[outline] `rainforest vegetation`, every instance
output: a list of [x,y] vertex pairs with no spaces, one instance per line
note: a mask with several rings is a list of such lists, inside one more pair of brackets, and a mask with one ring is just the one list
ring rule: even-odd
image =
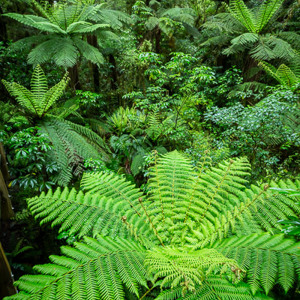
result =
[[70,299],[139,300],[211,300],[300,299],[300,74],[300,0],[56,0],[0,0],[0,196],[1,206],[0,299],[66,300]]

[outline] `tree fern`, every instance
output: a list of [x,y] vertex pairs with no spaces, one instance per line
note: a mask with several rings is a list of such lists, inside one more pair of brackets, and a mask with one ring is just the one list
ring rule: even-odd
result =
[[[41,67],[38,65],[34,70],[31,81],[31,91],[16,83],[9,83],[4,80],[1,80],[11,95],[15,97],[21,108],[25,110],[25,114],[32,123],[39,126],[40,130],[48,136],[54,147],[53,147],[51,156],[59,167],[59,171],[56,177],[56,181],[61,185],[67,185],[72,178],[73,174],[77,176],[83,172],[83,161],[90,158],[108,160],[108,156],[109,150],[101,137],[91,130],[83,126],[64,119],[73,111],[69,106],[67,115],[60,110],[49,110],[56,104],[63,93],[68,83],[68,78],[66,73],[60,82],[54,86],[48,89],[47,79]],[[75,104],[75,111],[78,107]]]
[[277,24],[275,20],[279,17],[277,13],[282,6],[283,0],[267,0],[262,3],[258,9],[251,9],[247,7],[243,0],[231,0],[228,7],[229,13],[225,13],[219,14],[213,17],[202,26],[205,28],[205,34],[208,35],[208,39],[203,45],[225,46],[230,41],[231,45],[224,49],[223,53],[227,55],[232,55],[247,51],[254,60],[263,60],[268,61],[276,59],[287,61],[292,61],[296,56],[295,50],[299,48],[299,43],[296,35],[291,32],[275,32],[271,29]]
[[[286,291],[292,287],[299,277],[299,242],[279,234],[280,225],[277,221],[300,212],[297,198],[283,194],[274,194],[270,187],[299,189],[300,182],[282,181],[260,186],[250,186],[245,178],[249,175],[249,163],[243,158],[226,161],[208,170],[204,162],[196,170],[191,166],[191,161],[176,151],[167,154],[158,159],[150,170],[150,177],[146,196],[120,176],[105,173],[85,174],[81,184],[81,191],[59,189],[28,200],[29,209],[42,223],[51,222],[53,226],[61,225],[59,229],[85,238],[84,244],[76,244],[74,248],[63,248],[64,257],[54,261],[57,267],[37,267],[44,275],[29,277],[22,277],[17,283],[20,289],[39,299],[48,299],[50,293],[53,298],[67,299],[70,292],[79,299],[87,298],[88,292],[96,299],[124,299],[123,284],[133,293],[132,281],[135,287],[140,284],[146,287],[146,282],[151,281],[152,287],[143,290],[141,298],[145,298],[154,289],[159,291],[158,299],[269,299],[260,292],[268,294],[273,287],[278,284]],[[126,254],[127,263],[123,259],[120,264],[115,261],[116,253]],[[105,248],[104,259],[98,252]],[[86,237],[90,235],[96,237],[99,242]],[[53,272],[60,273],[57,278]]]
[[23,24],[34,28],[47,34],[42,36],[38,35],[34,41],[32,37],[22,39],[21,41],[17,41],[18,45],[12,48],[18,49],[19,45],[33,47],[28,56],[28,62],[34,65],[41,64],[53,60],[56,65],[66,68],[74,66],[78,60],[79,56],[83,56],[88,60],[95,64],[100,64],[104,62],[103,54],[95,47],[88,44],[84,37],[90,34],[96,35],[103,30],[109,30],[116,26],[121,27],[123,21],[129,19],[125,14],[111,10],[105,10],[102,4],[94,4],[95,1],[88,1],[80,0],[70,4],[66,2],[61,2],[51,5],[43,6],[34,0],[32,1],[43,17],[32,15],[23,15],[15,13],[3,14]]
[[16,83],[9,83],[3,79],[2,81],[5,86],[11,95],[16,98],[21,107],[28,111],[32,115],[39,118],[43,117],[50,107],[55,104],[62,95],[68,83],[67,73],[60,82],[49,90],[48,89],[47,79],[43,71],[39,65],[33,71],[31,82],[31,92],[24,87]]

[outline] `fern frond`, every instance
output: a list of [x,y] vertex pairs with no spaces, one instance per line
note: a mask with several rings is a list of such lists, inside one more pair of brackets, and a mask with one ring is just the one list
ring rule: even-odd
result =
[[19,103],[21,107],[28,111],[30,114],[39,115],[39,108],[36,103],[35,98],[31,91],[30,91],[24,87],[16,83],[10,83],[4,80],[2,80],[2,82],[11,96],[15,97],[17,102]]
[[243,1],[244,0],[231,0],[229,4],[229,10],[232,16],[238,20],[244,27],[246,27],[249,32],[256,33],[256,21],[254,15],[248,8]]
[[259,62],[259,66],[263,68],[264,70],[281,84],[285,86],[291,87],[299,82],[300,82],[300,76],[299,79],[290,68],[284,64],[281,64],[277,69],[273,66],[272,65],[265,62]]
[[47,79],[44,72],[40,66],[38,65],[37,65],[32,74],[31,83],[31,91],[36,99],[37,102],[39,106],[43,100],[44,96],[48,89],[48,86]]
[[263,29],[268,23],[275,13],[276,13],[283,3],[283,0],[267,0],[262,3],[259,8],[258,15],[257,23],[256,28],[257,26],[257,32],[261,32]]
[[107,153],[111,152],[110,151],[105,142],[100,136],[88,128],[84,126],[68,121],[65,121],[72,129],[87,139],[87,141],[97,146],[97,148],[102,154],[104,159],[108,160],[108,156]]
[[30,296],[30,298],[45,299],[112,299],[118,300],[125,299],[124,286],[138,296],[138,285],[142,285],[147,288],[147,283],[145,279],[146,272],[143,266],[143,262],[145,254],[145,250],[135,242],[119,238],[115,240],[99,236],[97,240],[85,237],[83,243],[75,243],[75,248],[67,247],[62,247],[62,252],[65,256],[50,256],[51,264],[34,266],[35,270],[44,275],[26,275],[21,277],[15,284],[24,291],[22,295],[25,299]]
[[28,26],[35,27],[35,24],[38,22],[47,22],[47,18],[46,20],[45,18],[33,15],[23,15],[16,13],[7,13],[2,15],[13,19],[23,24]]
[[186,252],[185,249],[179,249],[168,247],[161,248],[155,248],[148,250],[145,261],[145,265],[148,271],[154,275],[155,282],[159,278],[164,278],[160,284],[161,288],[166,285],[171,287],[171,289],[182,286],[182,292],[191,291],[195,291],[197,285],[202,285],[207,275],[211,273],[217,274],[219,272],[221,273],[232,272],[232,269],[241,271],[236,262],[232,259],[227,259],[222,255],[213,249],[206,249],[190,252]]
[[82,55],[88,60],[95,64],[100,64],[104,63],[104,58],[101,52],[96,48],[90,45],[86,42],[82,40],[79,38],[75,38],[73,39],[76,46],[79,50]]
[[164,291],[155,299],[158,300],[200,300],[212,300],[216,299],[229,300],[269,300],[274,299],[258,293],[253,296],[248,284],[241,282],[234,284],[224,278],[217,276],[210,275],[206,279],[201,286],[197,286],[194,292],[189,292],[182,296],[182,288],[179,287],[177,288]]
[[239,237],[234,237],[227,239],[223,242],[218,243],[213,247],[221,252],[226,256],[237,260],[240,266],[247,271],[247,275],[253,294],[257,292],[262,286],[267,295],[275,284],[279,283],[284,289],[286,291],[291,288],[293,283],[299,275],[300,258],[299,249],[300,243],[295,242],[295,240],[285,238],[283,234],[271,236],[270,234],[255,234],[247,236]]

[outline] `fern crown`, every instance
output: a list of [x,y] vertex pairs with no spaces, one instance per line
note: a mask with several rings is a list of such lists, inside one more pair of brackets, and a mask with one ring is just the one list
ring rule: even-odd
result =
[[76,299],[129,299],[128,292],[137,295],[142,291],[143,297],[156,287],[160,287],[156,299],[269,299],[261,293],[268,294],[277,283],[287,292],[299,275],[299,243],[280,234],[279,219],[299,213],[300,209],[295,197],[284,195],[275,195],[268,187],[292,188],[297,190],[300,186],[300,182],[272,182],[268,185],[246,187],[249,168],[249,163],[243,158],[226,161],[216,168],[204,169],[207,159],[195,171],[186,157],[176,151],[159,158],[151,169],[147,196],[143,195],[141,191],[123,178],[113,174],[102,173],[86,174],[83,178],[79,193],[74,189],[58,189],[28,200],[30,210],[42,223],[51,222],[53,226],[60,225],[60,231],[65,231],[83,238],[82,243],[77,243],[72,247],[62,247],[63,256],[51,256],[51,264],[35,267],[42,275],[23,276],[17,283],[22,292],[8,299],[25,299],[33,297],[39,299],[69,299],[76,295]]
[[29,118],[31,122],[38,126],[43,134],[47,135],[53,145],[51,158],[56,162],[59,168],[59,172],[55,180],[61,185],[67,185],[71,180],[73,175],[80,175],[83,171],[83,160],[92,158],[97,159],[108,159],[107,153],[109,151],[102,138],[90,129],[84,126],[65,120],[71,114],[77,116],[76,111],[78,107],[77,103],[71,100],[67,101],[60,105],[55,106],[65,90],[68,83],[69,79],[66,73],[61,81],[51,88],[48,88],[47,79],[42,69],[38,64],[33,72],[31,82],[31,91],[17,83],[10,83],[2,79],[2,81],[8,91],[17,101],[20,106],[25,112],[25,116]]
[[51,6],[43,6],[35,0],[31,0],[42,16],[30,15],[23,15],[15,13],[7,13],[3,15],[9,17],[23,24],[34,28],[46,34],[41,34],[19,40],[12,45],[12,49],[19,50],[26,48],[32,49],[28,56],[28,62],[34,65],[41,64],[53,60],[56,65],[68,68],[75,65],[80,55],[95,64],[100,64],[104,62],[104,58],[101,52],[95,47],[89,44],[83,37],[92,34],[104,39],[113,38],[112,28],[120,28],[124,22],[129,22],[127,16],[121,12],[105,9],[103,4],[94,5],[94,1],[81,0],[71,4],[63,1]]
[[37,65],[34,70],[32,75],[31,82],[31,92],[23,86],[19,84],[14,82],[10,83],[2,79],[2,81],[11,96],[15,97],[19,105],[28,112],[32,116],[40,118],[44,116],[47,112],[59,99],[62,95],[68,83],[69,79],[66,73],[61,81],[50,89],[48,87],[47,79],[41,67]]

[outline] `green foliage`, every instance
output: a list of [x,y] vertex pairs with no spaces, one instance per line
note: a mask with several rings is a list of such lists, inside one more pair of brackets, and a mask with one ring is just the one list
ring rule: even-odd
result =
[[47,2],[45,7],[33,0],[35,6],[42,16],[30,15],[23,15],[16,13],[8,13],[3,14],[27,26],[29,26],[47,34],[28,37],[20,40],[13,44],[13,50],[20,50],[25,47],[29,48],[33,48],[28,55],[28,62],[33,65],[42,64],[49,61],[53,61],[57,66],[61,66],[67,68],[74,66],[78,60],[79,55],[83,57],[95,64],[100,64],[104,62],[104,58],[101,52],[82,38],[88,35],[96,35],[103,30],[102,35],[103,35],[112,28],[119,28],[123,22],[128,20],[125,14],[112,10],[105,9],[102,4],[94,4],[95,1],[78,1],[69,3],[64,1],[51,5]]
[[[278,90],[262,100],[254,106],[250,107],[243,107],[240,103],[230,107],[220,108],[214,107],[204,115],[206,120],[210,121],[219,126],[221,136],[225,138],[231,147],[231,154],[236,155],[245,154],[249,157],[257,172],[267,175],[271,170],[275,171],[280,159],[280,155],[285,156],[290,148],[299,146],[299,139],[298,120],[299,108],[297,104],[298,98],[297,94],[289,90]],[[293,171],[293,162],[290,167]],[[295,154],[297,160],[297,151]]]
[[265,62],[260,62],[259,65],[260,66],[271,76],[279,82],[283,86],[292,88],[294,86],[300,83],[300,76],[297,76],[289,67],[284,64],[281,64],[277,69],[273,66],[272,65]]
[[38,118],[42,118],[47,112],[58,100],[62,95],[68,83],[68,78],[66,73],[61,81],[50,89],[48,89],[47,79],[41,67],[38,65],[34,70],[31,80],[31,92],[23,86],[19,84],[14,82],[10,83],[4,80],[2,82],[11,95],[11,96],[15,97],[18,103],[22,108],[26,110],[26,113],[33,116]]
[[[3,131],[2,130],[0,139],[8,150],[8,154],[7,157],[10,168],[10,174],[13,179],[10,185],[12,187],[16,185],[20,188],[29,191],[42,191],[45,189],[49,189],[54,183],[53,181],[54,175],[57,171],[57,166],[55,162],[51,162],[50,157],[50,151],[52,150],[52,146],[50,146],[50,142],[47,136],[39,132],[39,128],[35,127],[31,127],[20,131],[9,136],[7,132]],[[7,126],[6,129],[8,131],[13,128]]]
[[[95,158],[93,159],[107,158],[104,149],[108,150],[102,138],[88,128],[84,126],[65,120],[71,113],[76,111],[78,105],[69,105],[65,103],[66,107],[62,106],[59,109],[49,109],[56,104],[66,88],[68,81],[67,73],[64,77],[58,84],[49,89],[48,88],[46,76],[40,66],[37,66],[33,73],[31,83],[31,91],[19,84],[15,83],[9,83],[4,80],[2,81],[10,93],[17,101],[29,121],[38,126],[41,133],[48,137],[53,147],[51,153],[51,157],[58,167],[58,173],[54,180],[61,185],[67,185],[71,180],[73,175],[78,176],[83,172],[83,163],[84,159]],[[103,153],[100,157],[99,153]]]
[[[75,243],[75,247],[62,247],[63,256],[54,256],[50,257],[53,264],[34,267],[43,275],[24,276],[15,284],[24,291],[7,299],[14,299],[34,297],[45,299],[60,297],[64,299],[76,294],[79,299],[90,297],[102,299],[125,299],[123,287],[139,296],[140,290],[137,285],[142,285],[147,289],[143,297],[153,289],[161,288],[161,292],[156,299],[232,299],[268,299],[259,292],[263,290],[267,295],[277,283],[287,292],[299,276],[299,243],[278,233],[280,226],[277,220],[286,216],[299,213],[300,209],[296,204],[296,195],[274,194],[270,187],[299,189],[300,182],[282,181],[261,187],[252,185],[248,187],[249,163],[244,158],[226,161],[208,170],[194,170],[189,159],[176,151],[167,154],[157,160],[151,169],[147,196],[143,196],[141,192],[122,178],[113,174],[104,173],[86,174],[82,182],[83,191],[77,192],[73,189],[57,190],[28,200],[29,208],[35,217],[41,219],[41,223],[52,222],[52,226],[60,225],[60,231],[68,230],[71,234],[78,234],[84,238],[83,243]],[[149,289],[147,284],[149,280],[156,284]],[[223,274],[221,279],[216,273]],[[96,239],[88,238],[92,234]],[[240,282],[234,286],[232,282]]]
[[279,18],[278,10],[282,7],[283,0],[264,1],[258,9],[249,9],[242,0],[232,0],[229,4],[229,14],[219,14],[203,25],[207,30],[208,40],[204,41],[203,45],[216,45],[219,43],[224,46],[231,42],[230,46],[223,50],[223,54],[230,55],[242,53],[247,53],[255,60],[263,60],[268,61],[276,59],[282,61],[293,61],[296,57],[296,50],[299,50],[299,43],[292,42],[295,32],[286,31],[282,34],[276,33],[274,29],[278,24],[275,20]]

